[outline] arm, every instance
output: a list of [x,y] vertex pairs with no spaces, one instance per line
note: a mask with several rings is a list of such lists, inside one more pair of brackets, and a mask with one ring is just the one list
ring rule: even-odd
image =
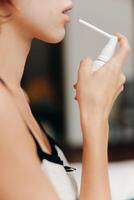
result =
[[75,99],[78,101],[80,112],[80,119],[82,131],[83,141],[83,148],[82,171],[81,185],[80,196],[79,200],[111,200],[108,172],[108,160],[107,156],[108,138],[109,126],[108,122],[110,113],[115,100],[123,90],[126,78],[122,72],[122,67],[125,60],[130,50],[128,43],[126,38],[119,34],[118,35],[120,46],[118,51],[114,57],[100,69],[96,72],[92,71],[92,61],[88,58],[84,59],[81,61],[78,73],[78,81],[74,86],[76,90],[76,95]]
[[[97,200],[110,200],[111,198],[109,182],[108,171],[108,162],[107,151],[108,141],[106,136],[105,141],[102,141],[102,138],[97,138],[96,136],[97,134],[104,135],[102,134],[108,135],[108,124],[107,120],[101,118],[99,122],[93,118],[93,121],[90,121],[90,127],[85,124],[82,125],[83,129],[83,149],[82,170],[81,187],[80,196],[80,200],[88,200],[92,199]],[[89,135],[90,133],[90,138],[85,135]]]
[[31,200],[29,199],[36,200],[59,200],[57,195],[47,176],[41,169],[41,164],[39,160],[36,152],[36,148],[34,143],[19,114],[17,109],[3,85],[0,82],[0,156],[1,160],[0,165],[0,199],[13,200]]

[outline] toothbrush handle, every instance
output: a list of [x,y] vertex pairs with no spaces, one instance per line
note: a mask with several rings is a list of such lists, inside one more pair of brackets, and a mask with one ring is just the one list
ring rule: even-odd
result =
[[94,60],[93,67],[93,71],[95,71],[99,69],[110,59],[111,59],[115,52],[118,41],[117,37],[113,36],[114,37],[110,38],[109,42],[107,44],[102,50],[97,60],[95,62]]
[[105,62],[98,60],[97,60],[93,62],[93,66],[91,67],[93,67],[93,71],[96,71],[100,69],[105,63]]

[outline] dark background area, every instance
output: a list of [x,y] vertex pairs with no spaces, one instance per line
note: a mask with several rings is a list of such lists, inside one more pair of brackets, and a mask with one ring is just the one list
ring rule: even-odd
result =
[[45,43],[39,40],[34,39],[32,45],[30,53],[27,59],[24,75],[22,81],[22,86],[27,93],[30,99],[30,105],[33,113],[36,119],[41,121],[46,124],[48,124],[52,131],[51,135],[55,138],[57,138],[59,142],[63,141],[64,135],[64,103],[63,86],[62,73],[63,67],[62,69],[63,64],[62,55],[62,43],[56,45],[50,44]]

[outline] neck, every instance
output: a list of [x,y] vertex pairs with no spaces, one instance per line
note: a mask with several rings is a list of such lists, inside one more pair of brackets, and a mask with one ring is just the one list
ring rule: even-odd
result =
[[28,54],[30,50],[31,44],[32,39],[31,39],[26,35],[23,32],[23,30],[20,30],[18,26],[16,26],[12,22],[3,24],[0,30],[0,78],[2,78],[5,82],[13,91],[18,91],[16,90],[21,89],[21,80],[23,75],[25,64]]

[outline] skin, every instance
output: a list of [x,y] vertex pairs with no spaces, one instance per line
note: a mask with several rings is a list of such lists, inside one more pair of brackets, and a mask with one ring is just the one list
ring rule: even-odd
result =
[[[6,5],[1,8],[3,15],[11,13],[13,14],[11,18],[1,25],[0,50],[0,66],[4,66],[0,72],[5,78],[9,82],[10,86],[16,89],[20,88],[20,81],[22,77],[24,69],[24,65],[31,46],[31,42],[33,38],[37,38],[50,43],[57,43],[63,40],[65,33],[65,26],[66,20],[65,22],[66,16],[62,12],[67,5],[72,2],[68,0],[59,0],[57,3],[57,0],[50,0],[49,2],[46,0],[42,1],[42,0],[36,1],[38,0],[26,0],[22,1],[18,0],[13,0],[13,4],[15,5],[15,8],[11,7],[12,6]],[[9,58],[10,59],[5,59],[5,55]],[[12,75],[12,77],[8,77]]]
[[[131,50],[128,43],[127,38],[118,33],[117,35],[120,46],[119,50],[111,60],[105,64],[103,68],[96,72],[92,72],[92,61],[90,58],[86,58],[81,61],[78,73],[78,81],[74,86],[76,90],[76,96],[75,98],[78,102],[79,107],[80,111],[80,119],[82,131],[83,141],[83,151],[82,170],[81,189],[80,196],[80,200],[88,200],[92,199],[97,200],[97,199],[104,200],[111,200],[111,196],[109,183],[108,168],[108,160],[107,153],[108,147],[109,125],[109,118],[111,110],[115,101],[119,95],[124,89],[126,78],[122,71],[123,65]],[[87,191],[87,184],[89,187]]]
[[[24,70],[25,62],[31,46],[32,39],[37,38],[50,43],[57,43],[63,40],[65,33],[66,16],[62,12],[67,5],[71,2],[67,0],[13,0],[14,8],[8,5],[0,6],[0,11],[5,15],[11,12],[13,16],[1,25],[0,40],[0,74],[12,91],[14,95],[14,101],[5,87],[0,81],[0,87],[1,91],[0,96],[0,157],[2,158],[0,174],[0,199],[5,200],[45,200],[60,200],[46,174],[41,171],[40,162],[36,152],[36,147],[34,142],[28,131],[15,103],[15,98],[17,99],[21,113],[27,122],[31,124],[42,147],[46,151],[50,152],[51,150],[47,140],[43,137],[37,123],[32,114],[26,97],[20,83]],[[119,40],[120,48],[114,57],[102,68],[98,72],[93,72],[91,66],[92,62],[90,58],[82,58],[78,72],[78,80],[74,87],[76,90],[76,99],[79,106],[80,114],[80,118],[83,140],[82,178],[81,183],[80,200],[111,200],[108,172],[108,160],[107,156],[108,136],[109,127],[108,120],[114,102],[123,89],[125,81],[125,77],[122,71],[123,65],[130,51],[130,48],[127,40],[124,36],[117,34]],[[7,114],[8,107],[8,116]]]

